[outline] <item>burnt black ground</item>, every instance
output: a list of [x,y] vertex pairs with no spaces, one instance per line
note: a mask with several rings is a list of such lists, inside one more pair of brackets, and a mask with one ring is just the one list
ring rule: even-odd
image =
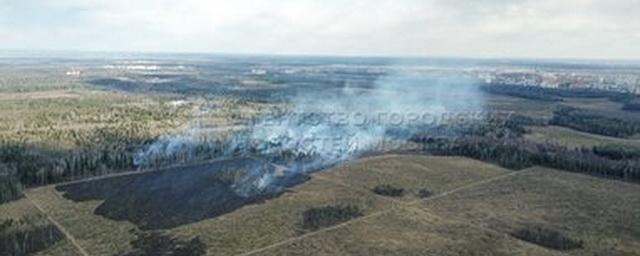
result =
[[[229,177],[232,172],[266,167],[265,163],[258,160],[247,158],[236,159],[172,168],[160,171],[145,173],[138,175],[123,176],[74,184],[57,186],[57,190],[65,192],[64,197],[74,201],[105,200],[95,211],[96,214],[115,220],[125,220],[133,223],[143,230],[165,229],[196,222],[205,219],[216,217],[236,210],[247,204],[259,203],[265,200],[279,196],[283,193],[283,189],[274,189],[248,196],[239,195],[233,188],[233,180]],[[289,177],[278,182],[282,188],[294,186],[308,180],[303,177]]]

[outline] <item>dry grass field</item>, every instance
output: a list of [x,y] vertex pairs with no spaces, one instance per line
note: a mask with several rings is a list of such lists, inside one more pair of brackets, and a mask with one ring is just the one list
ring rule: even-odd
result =
[[427,211],[439,215],[506,233],[510,233],[528,225],[543,226],[558,231],[571,238],[582,241],[584,248],[565,252],[574,255],[640,255],[640,185],[608,180],[542,168],[533,168],[509,177],[485,185],[472,188],[465,191],[422,203],[421,207]]
[[[207,246],[207,255],[568,255],[638,255],[640,245],[640,185],[607,180],[552,170],[536,168],[515,172],[466,158],[398,155],[388,155],[354,161],[314,174],[310,181],[290,189],[281,196],[256,204],[248,205],[231,213],[161,231],[176,237],[186,239],[197,237]],[[108,219],[94,214],[94,209],[100,205],[100,201],[74,202],[63,197],[53,186],[27,191],[28,197],[65,228],[89,255],[114,255],[126,253],[135,237],[132,230],[139,230],[133,223]],[[311,208],[332,205],[354,205],[362,211],[362,216],[333,226],[315,230],[306,230],[301,226],[303,212]],[[555,250],[518,239],[511,235],[515,230],[530,224],[542,225],[582,242],[584,248],[564,251]],[[381,183],[405,189],[403,197],[391,197],[375,194],[371,189]],[[29,211],[24,199],[3,206],[7,216]],[[64,241],[46,250],[52,255],[59,255],[72,248]],[[422,189],[427,189],[433,194],[429,197],[420,198],[415,194]]]
[[75,202],[65,199],[57,192],[53,186],[48,186],[26,192],[28,197],[45,211],[47,215],[54,219],[68,231],[75,239],[80,246],[91,255],[106,255],[121,254],[131,249],[129,242],[133,240],[134,236],[129,230],[137,228],[131,223],[122,221],[118,222],[94,214],[94,210],[101,202],[99,201]]
[[410,207],[404,207],[379,215],[313,236],[307,237],[258,252],[253,255],[542,255],[560,255],[562,254],[519,241],[501,233],[473,226],[466,223],[435,215]]
[[230,214],[175,228],[168,231],[183,237],[191,237],[198,236],[207,246],[209,255],[233,255],[268,246],[274,243],[302,235],[306,233],[301,224],[303,211],[313,207],[332,205],[350,205],[357,206],[366,215],[394,207],[394,202],[384,200],[373,195],[350,189],[321,180],[315,179],[294,188],[280,197],[260,204],[247,206]]
[[405,201],[412,201],[420,198],[419,194],[420,190],[425,190],[435,194],[446,192],[471,183],[476,182],[509,172],[509,170],[475,160],[461,157],[444,157],[393,155],[388,155],[369,159],[359,160],[329,171],[317,173],[316,178],[323,179],[355,189],[371,192],[376,186],[385,185],[390,185],[404,190],[403,196],[394,199]]

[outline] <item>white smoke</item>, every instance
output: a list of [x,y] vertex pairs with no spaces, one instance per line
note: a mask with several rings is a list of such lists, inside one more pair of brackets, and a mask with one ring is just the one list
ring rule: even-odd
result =
[[343,87],[309,92],[299,92],[291,103],[293,107],[291,111],[272,115],[267,114],[243,131],[237,133],[228,140],[218,141],[207,141],[206,131],[192,127],[183,134],[163,136],[140,151],[134,162],[141,167],[150,166],[163,160],[191,161],[199,157],[212,158],[238,156],[253,156],[287,166],[287,172],[276,172],[271,169],[251,170],[235,186],[238,193],[246,196],[272,190],[278,187],[277,181],[289,175],[300,175],[358,157],[362,154],[373,151],[385,151],[379,145],[387,145],[385,141],[391,133],[394,139],[407,139],[410,135],[457,113],[467,113],[471,111],[482,111],[484,102],[473,81],[457,74],[434,74],[402,73],[379,78],[374,84],[360,85],[347,84]]

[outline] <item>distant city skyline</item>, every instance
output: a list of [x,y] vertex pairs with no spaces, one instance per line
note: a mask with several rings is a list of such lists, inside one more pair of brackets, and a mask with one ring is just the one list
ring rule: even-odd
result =
[[601,0],[478,0],[474,1],[452,0],[365,0],[344,1],[282,0],[277,1],[253,0],[222,1],[190,0],[178,1],[70,0],[0,0],[0,49],[32,50],[67,50],[131,52],[195,52],[199,53],[379,56],[504,58],[640,59],[640,0],[607,1]]

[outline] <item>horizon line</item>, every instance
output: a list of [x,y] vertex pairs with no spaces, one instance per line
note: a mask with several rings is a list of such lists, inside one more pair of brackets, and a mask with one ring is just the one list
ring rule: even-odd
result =
[[[310,53],[272,53],[250,52],[233,52],[179,51],[138,50],[134,51],[130,50],[97,50],[75,49],[10,49],[0,48],[0,58],[6,58],[1,53],[22,53],[26,54],[30,53],[34,54],[41,53],[74,53],[97,54],[124,54],[157,55],[165,54],[180,55],[206,55],[229,56],[241,56],[280,57],[297,57],[320,58],[361,58],[365,59],[369,58],[390,59],[421,59],[478,60],[491,60],[495,61],[514,60],[537,61],[577,61],[581,62],[596,61],[623,62],[640,64],[640,58],[619,58],[597,57],[544,57],[522,56],[467,56],[445,55],[409,55],[359,54],[348,54]],[[80,55],[75,58],[82,58]],[[29,57],[27,56],[18,56],[21,57]]]

